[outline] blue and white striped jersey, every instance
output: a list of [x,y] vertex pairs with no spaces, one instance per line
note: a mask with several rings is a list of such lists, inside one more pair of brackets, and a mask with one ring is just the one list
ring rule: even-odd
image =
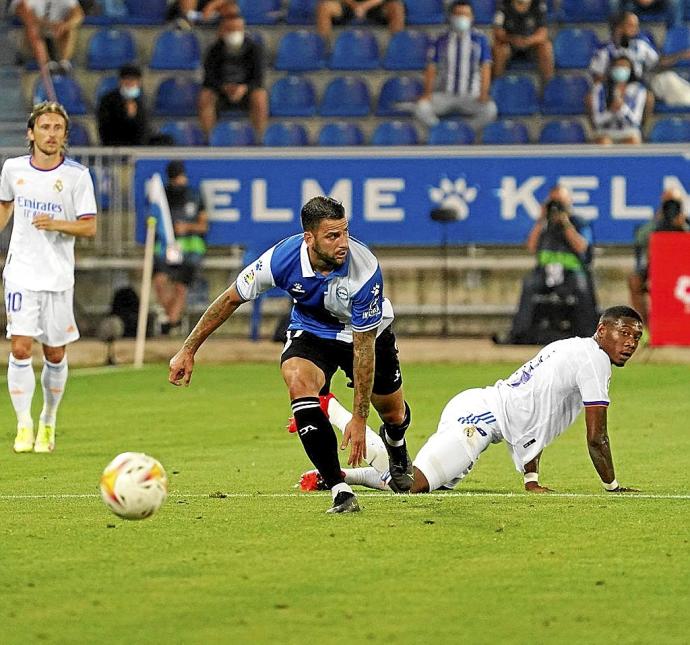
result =
[[617,130],[621,131],[633,128],[637,129],[641,128],[646,101],[647,91],[643,85],[637,82],[631,82],[626,84],[623,96],[623,104],[618,111],[612,113],[607,104],[607,87],[602,83],[595,83],[592,92],[592,119],[596,130]]
[[353,238],[349,239],[349,251],[346,263],[326,276],[314,271],[309,260],[307,247],[301,233],[282,240],[241,271],[236,281],[237,292],[245,300],[252,300],[274,287],[280,288],[293,298],[293,308],[288,329],[308,331],[322,338],[352,342],[352,331],[361,332],[376,329],[379,335],[393,321],[393,311],[390,302],[383,297],[383,280],[378,261],[374,255],[365,245]]
[[463,35],[450,30],[441,35],[428,51],[428,62],[436,65],[437,70],[435,91],[463,96],[478,97],[481,89],[481,69],[483,64],[491,62],[491,48],[487,37],[480,31],[473,29]]

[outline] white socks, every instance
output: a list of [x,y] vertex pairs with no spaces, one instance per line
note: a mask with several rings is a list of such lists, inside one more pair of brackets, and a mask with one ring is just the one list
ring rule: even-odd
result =
[[8,387],[12,404],[16,413],[18,424],[23,427],[32,426],[31,409],[31,405],[35,387],[35,376],[32,367],[32,358],[24,359],[17,359],[10,353],[7,374]]
[[369,467],[367,468],[344,469],[345,477],[345,482],[351,485],[361,485],[370,488],[380,490],[390,490],[387,484],[382,480],[382,476],[374,467]]
[[44,404],[40,419],[45,425],[54,426],[55,424],[57,410],[63,395],[68,375],[68,364],[66,354],[59,363],[52,363],[44,359],[44,365],[41,376],[41,381],[43,392]]

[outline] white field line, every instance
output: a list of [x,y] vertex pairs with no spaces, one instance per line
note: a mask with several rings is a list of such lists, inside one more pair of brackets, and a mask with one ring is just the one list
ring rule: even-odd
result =
[[[623,499],[630,500],[634,499],[655,500],[690,500],[690,493],[674,494],[654,494],[636,493],[622,494],[600,493],[591,494],[583,493],[551,493],[543,495],[538,495],[539,499],[557,498],[580,499]],[[445,492],[420,495],[419,500],[430,497],[449,498],[518,498],[525,499],[534,497],[525,493],[477,492]],[[0,494],[0,501],[76,499],[95,499],[101,497],[97,493],[85,494],[55,493],[57,494]],[[326,491],[306,494],[297,492],[291,493],[223,493],[224,498],[285,498],[320,499],[328,495]],[[214,498],[218,495],[205,493],[193,493],[187,494],[173,491],[168,497],[175,498]],[[357,493],[359,497],[386,497],[393,498],[402,496],[384,492],[361,492]],[[406,495],[405,499],[411,497]]]

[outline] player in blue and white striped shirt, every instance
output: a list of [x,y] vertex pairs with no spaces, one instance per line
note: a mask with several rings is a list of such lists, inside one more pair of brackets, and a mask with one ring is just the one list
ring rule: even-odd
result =
[[469,124],[477,129],[496,119],[497,109],[489,94],[491,75],[491,51],[488,39],[482,32],[472,28],[474,14],[470,0],[454,0],[448,10],[450,30],[442,34],[430,49],[424,77],[424,93],[416,105],[415,116],[429,127],[436,125],[440,116],[452,113],[458,113],[467,118]]
[[236,281],[211,304],[170,363],[169,381],[176,385],[188,385],[193,369],[195,353],[208,336],[232,315],[239,306],[276,286],[292,297],[294,303],[288,328],[288,339],[281,357],[281,371],[289,392],[298,433],[307,454],[333,494],[333,505],[328,512],[350,512],[359,510],[356,498],[344,478],[339,464],[336,437],[330,422],[319,405],[319,395],[329,392],[331,377],[341,368],[351,381],[354,389],[352,419],[345,430],[341,448],[351,445],[348,463],[356,467],[366,456],[365,427],[371,403],[384,422],[380,432],[390,458],[390,487],[397,492],[408,491],[412,481],[412,468],[404,437],[410,422],[410,410],[404,399],[395,338],[391,328],[393,312],[390,302],[383,297],[383,280],[377,259],[365,245],[350,237],[344,209],[338,201],[318,196],[305,204],[300,214],[304,233],[282,240],[241,271]]

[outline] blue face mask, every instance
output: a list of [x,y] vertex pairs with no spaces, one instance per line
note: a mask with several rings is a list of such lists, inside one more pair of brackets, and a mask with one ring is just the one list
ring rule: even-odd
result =
[[140,97],[141,92],[141,88],[138,86],[134,86],[130,87],[121,87],[120,92],[122,97],[127,100],[135,100]]
[[626,82],[630,79],[631,70],[626,67],[613,67],[611,70],[611,77],[613,81],[618,83],[622,82]]
[[453,16],[450,21],[453,29],[458,32],[465,32],[469,30],[472,26],[472,22],[470,18],[466,16]]

